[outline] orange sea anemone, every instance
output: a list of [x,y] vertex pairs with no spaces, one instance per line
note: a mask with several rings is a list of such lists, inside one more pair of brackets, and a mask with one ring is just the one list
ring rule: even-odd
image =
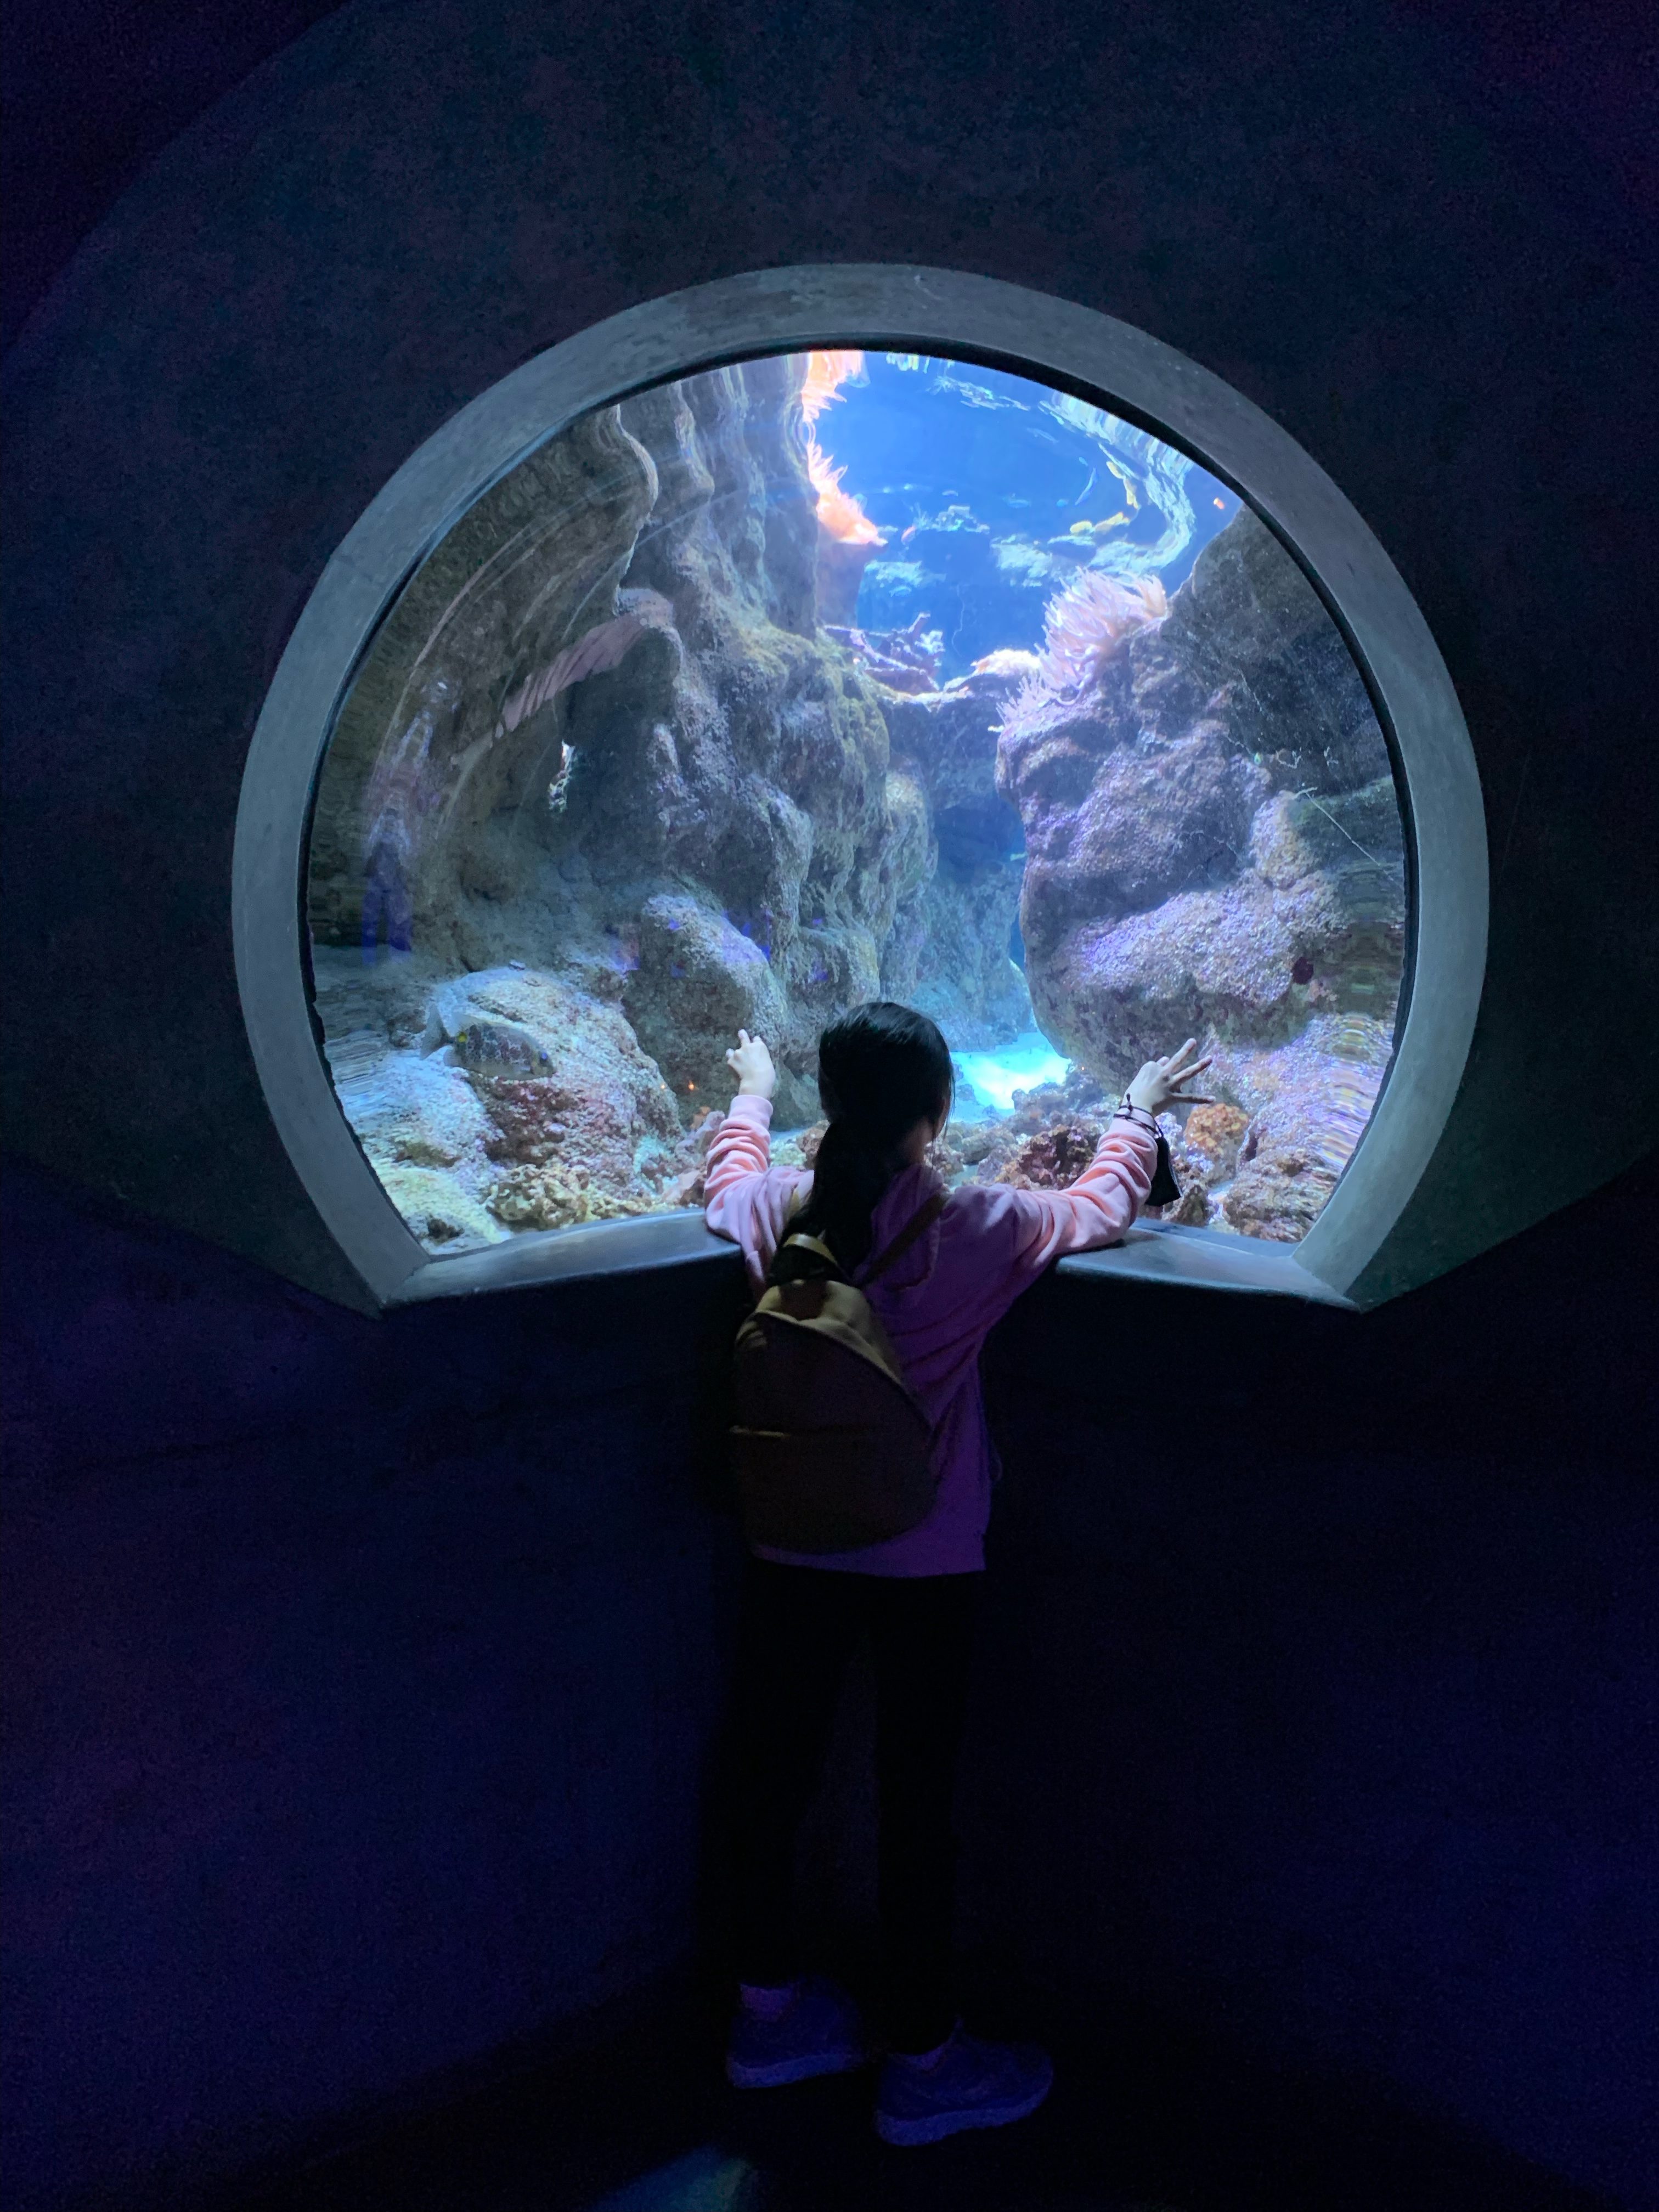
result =
[[846,544],[878,546],[885,542],[879,530],[865,514],[856,498],[840,489],[844,469],[835,469],[809,433],[806,447],[806,462],[809,477],[817,495],[817,514],[821,527],[830,536]]
[[841,384],[862,371],[864,355],[860,349],[814,350],[808,354],[808,366],[799,397],[803,416],[809,424],[814,423],[824,406],[838,397]]

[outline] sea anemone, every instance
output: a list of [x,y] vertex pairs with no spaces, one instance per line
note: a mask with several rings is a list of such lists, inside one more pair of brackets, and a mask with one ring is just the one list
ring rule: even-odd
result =
[[877,527],[865,514],[856,498],[840,489],[844,469],[836,469],[819,446],[811,428],[826,405],[839,398],[841,385],[863,370],[864,354],[857,349],[811,351],[799,398],[802,416],[806,424],[805,459],[809,477],[817,495],[816,516],[828,537],[848,546],[876,546],[886,542]]
[[809,352],[807,369],[799,399],[804,417],[809,424],[814,423],[824,406],[839,397],[840,384],[861,373],[864,357],[862,350],[855,349],[816,350]]
[[844,544],[875,547],[885,542],[879,530],[864,513],[857,499],[840,488],[844,469],[834,469],[810,432],[806,442],[807,473],[817,494],[817,517],[825,533]]
[[1085,569],[1046,606],[1044,648],[1039,656],[1026,656],[1030,664],[1025,679],[1004,711],[1003,731],[1012,735],[1026,731],[1041,722],[1059,701],[1079,699],[1137,633],[1163,620],[1170,611],[1164,587],[1155,575],[1125,580],[1096,569]]
[[1049,603],[1045,611],[1045,641],[1036,681],[1051,694],[1074,692],[1093,683],[1136,633],[1166,617],[1170,609],[1163,584],[1155,575],[1124,580],[1099,570],[1085,569]]

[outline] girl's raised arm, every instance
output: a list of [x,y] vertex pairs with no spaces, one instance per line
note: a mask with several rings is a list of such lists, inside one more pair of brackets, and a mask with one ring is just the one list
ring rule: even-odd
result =
[[969,1296],[986,1327],[1059,1257],[1111,1244],[1121,1238],[1138,1217],[1150,1194],[1158,1161],[1157,1115],[1172,1104],[1207,1103],[1184,1088],[1208,1066],[1190,1039],[1177,1052],[1142,1067],[1109,1124],[1088,1169],[1064,1191],[1018,1190],[993,1185],[957,1194],[977,1214],[975,1244],[981,1249]]
[[710,1147],[705,1180],[705,1222],[710,1231],[739,1244],[754,1287],[762,1282],[798,1197],[811,1183],[810,1171],[769,1165],[769,1127],[775,1072],[765,1042],[739,1030],[739,1044],[727,1054],[728,1063],[738,1078],[739,1090]]

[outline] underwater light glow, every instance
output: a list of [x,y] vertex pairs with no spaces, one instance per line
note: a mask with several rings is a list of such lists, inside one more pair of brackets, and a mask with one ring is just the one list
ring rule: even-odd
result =
[[1040,1085],[1063,1083],[1072,1071],[1072,1063],[1060,1055],[1042,1033],[1031,1030],[996,1050],[952,1053],[952,1060],[960,1078],[970,1087],[975,1099],[1001,1113],[1012,1112],[1015,1090],[1028,1091]]
[[[945,358],[823,349],[684,375],[578,416],[483,492],[404,583],[337,709],[318,780],[307,860],[313,996],[337,1101],[387,1196],[429,1253],[696,1206],[738,1026],[767,1039],[780,1070],[773,1127],[781,1165],[818,1115],[816,1044],[824,1025],[863,1000],[893,998],[930,1015],[955,1048],[960,1121],[977,1125],[949,1173],[983,1183],[1052,1171],[1145,1061],[1196,1032],[1212,1054],[1215,1099],[1174,1146],[1183,1223],[1292,1243],[1316,1220],[1369,1117],[1392,1050],[1407,919],[1401,825],[1387,747],[1352,655],[1300,568],[1252,511],[1176,446],[1027,375]],[[1063,1083],[1066,1097],[1017,1113],[1016,1095]]]

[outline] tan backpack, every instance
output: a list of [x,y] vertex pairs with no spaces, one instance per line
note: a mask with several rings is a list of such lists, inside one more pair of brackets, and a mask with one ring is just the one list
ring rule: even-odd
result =
[[[930,1425],[907,1387],[896,1353],[863,1289],[846,1279],[827,1243],[799,1233],[783,1241],[823,1264],[800,1278],[769,1285],[738,1332],[734,1364],[733,1463],[749,1540],[774,1548],[805,1553],[849,1551],[884,1540],[919,1525],[933,1504],[937,1486]],[[936,1222],[946,1202],[942,1192],[931,1199],[864,1273],[866,1285],[888,1269]]]

